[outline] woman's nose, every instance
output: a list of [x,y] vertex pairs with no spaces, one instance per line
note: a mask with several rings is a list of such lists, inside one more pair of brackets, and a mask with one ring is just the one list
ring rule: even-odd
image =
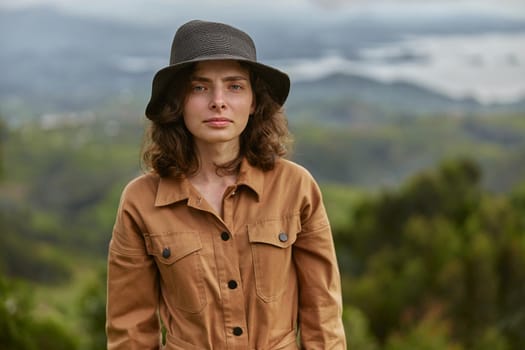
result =
[[211,97],[210,104],[210,108],[213,109],[221,110],[225,108],[226,106],[224,99],[223,92],[219,89],[214,89]]

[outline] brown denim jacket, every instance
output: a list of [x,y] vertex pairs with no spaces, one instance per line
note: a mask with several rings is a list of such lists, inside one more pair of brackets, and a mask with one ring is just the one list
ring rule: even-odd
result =
[[154,174],[146,174],[132,181],[123,192],[109,249],[107,323],[108,349],[160,349],[159,315],[167,330],[165,349],[189,350],[214,349],[262,350],[285,349],[346,349],[343,325],[340,280],[331,232],[318,186],[306,170],[288,160],[278,160],[273,170],[264,172],[243,161],[237,184],[226,191],[223,201],[223,218],[219,217],[186,179],[161,178]]

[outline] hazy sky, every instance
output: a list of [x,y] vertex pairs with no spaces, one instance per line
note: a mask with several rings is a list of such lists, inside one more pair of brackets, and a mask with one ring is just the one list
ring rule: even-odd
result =
[[[403,42],[396,42],[368,53],[367,59],[359,62],[354,62],[336,53],[327,56],[323,54],[311,61],[294,61],[285,70],[290,71],[295,79],[315,74],[320,75],[339,72],[364,74],[383,81],[408,80],[432,88],[455,97],[473,96],[482,101],[488,102],[513,100],[525,96],[524,70],[525,66],[525,50],[522,44],[525,34],[497,36],[484,34],[466,37],[434,38],[410,38]],[[19,7],[34,5],[52,5],[61,10],[78,14],[104,17],[136,22],[151,23],[178,21],[197,18],[209,20],[224,20],[231,23],[238,21],[260,17],[268,21],[278,17],[288,20],[294,19],[304,21],[330,21],[350,15],[361,17],[381,16],[399,18],[403,21],[414,17],[419,20],[438,15],[445,16],[455,14],[498,14],[525,18],[525,0],[318,0],[200,0],[196,1],[182,0],[0,0],[0,6]],[[398,55],[408,52],[430,58],[422,62],[403,65],[386,63],[390,60],[382,60],[380,56]]]
[[0,0],[0,6],[13,7],[48,4],[53,5],[62,10],[72,12],[100,16],[145,21],[167,20],[174,17],[199,17],[258,16],[271,16],[299,17],[307,15],[312,16],[317,19],[324,17],[335,17],[349,13],[357,13],[364,12],[368,14],[389,15],[430,15],[438,13],[461,12],[466,13],[479,12],[498,13],[514,16],[525,17],[525,1],[520,0],[363,0],[223,0],[219,2],[215,0],[201,0],[197,1],[179,0],[88,0]]

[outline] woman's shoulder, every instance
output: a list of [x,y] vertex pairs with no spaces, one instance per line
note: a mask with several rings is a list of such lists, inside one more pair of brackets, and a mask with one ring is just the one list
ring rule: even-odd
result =
[[292,181],[296,179],[302,179],[310,181],[315,181],[310,171],[303,166],[295,162],[288,159],[283,158],[279,158],[275,164],[274,170],[278,173],[284,175]]
[[128,182],[125,186],[123,190],[122,195],[123,199],[127,199],[140,198],[144,199],[148,196],[155,196],[159,184],[160,178],[155,172],[150,172],[139,175]]

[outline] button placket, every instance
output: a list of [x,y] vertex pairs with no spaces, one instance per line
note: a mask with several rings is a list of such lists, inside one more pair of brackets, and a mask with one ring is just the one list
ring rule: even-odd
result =
[[238,283],[234,280],[230,280],[229,282],[228,280],[228,288],[234,290],[232,289],[236,289],[238,287]]
[[241,336],[243,333],[243,329],[240,327],[235,327],[232,329],[232,333],[236,336]]
[[248,348],[248,338],[245,334],[246,330],[246,314],[244,296],[241,286],[241,275],[239,269],[237,246],[240,242],[233,239],[233,233],[228,230],[224,227],[225,230],[216,234],[216,241],[218,244],[216,252],[224,257],[218,261],[218,275],[222,298],[222,305],[224,317],[224,329],[227,334],[227,343],[238,348]]

